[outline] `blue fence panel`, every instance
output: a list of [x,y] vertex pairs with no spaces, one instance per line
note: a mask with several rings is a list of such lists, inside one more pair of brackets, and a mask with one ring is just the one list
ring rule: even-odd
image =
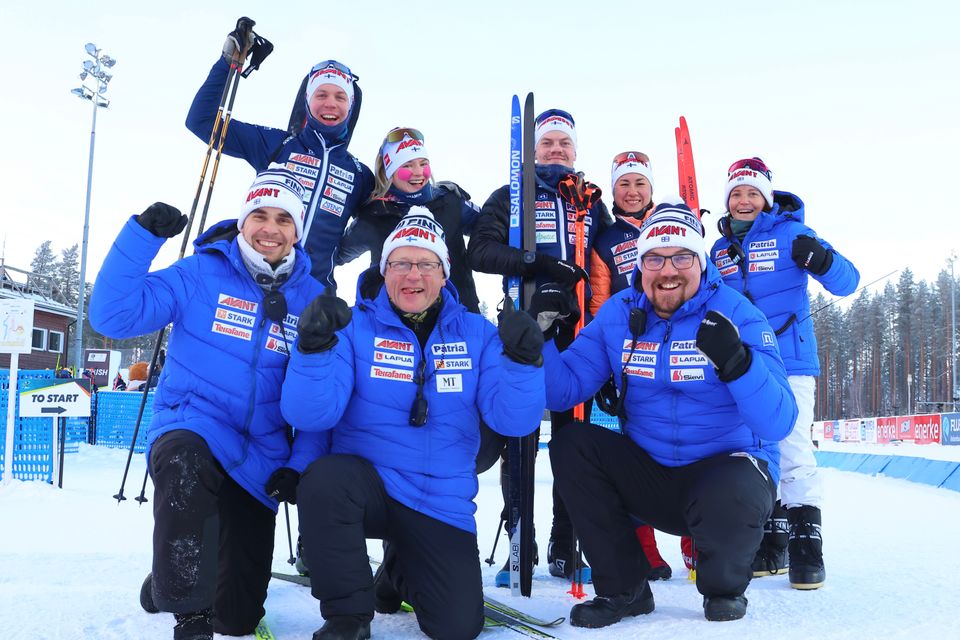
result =
[[[48,418],[20,418],[15,420],[14,431],[13,477],[22,480],[39,480],[52,481],[53,444],[52,439],[52,420]],[[2,479],[4,464],[7,418],[7,404],[10,397],[9,390],[9,370],[1,370],[0,375],[0,479]],[[86,442],[89,422],[88,418],[70,418],[65,421],[65,453],[77,452],[79,442]],[[53,370],[20,370],[17,375],[19,392],[23,380],[50,379],[55,378]],[[16,392],[13,397],[15,403],[19,404],[19,396]]]
[[[131,442],[143,392],[103,391],[98,394],[95,444],[115,448],[128,449]],[[147,428],[152,418],[152,411],[154,392],[150,391],[148,395],[135,447],[136,452],[145,452]]]
[[610,415],[601,410],[598,404],[594,401],[590,418],[590,422],[607,429],[619,432],[620,430],[620,426],[618,418]]

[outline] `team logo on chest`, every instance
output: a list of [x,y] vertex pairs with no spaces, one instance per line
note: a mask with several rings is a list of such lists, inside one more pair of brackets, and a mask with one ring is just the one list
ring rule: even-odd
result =
[[218,296],[217,306],[214,310],[214,318],[211,331],[215,333],[249,341],[252,337],[252,329],[256,321],[256,315],[259,303],[227,294],[221,293]]
[[621,358],[621,362],[626,363],[624,371],[627,375],[650,379],[655,378],[655,370],[660,344],[656,342],[644,341],[638,341],[635,346],[632,340],[626,339],[623,343]]
[[671,341],[671,349],[669,357],[671,382],[682,382],[701,381],[705,380],[704,366],[708,364],[708,360],[696,348],[696,342],[693,340]]

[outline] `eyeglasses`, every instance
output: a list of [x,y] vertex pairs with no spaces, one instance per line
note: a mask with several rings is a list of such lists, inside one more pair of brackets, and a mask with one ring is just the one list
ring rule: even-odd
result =
[[730,165],[728,172],[728,176],[740,169],[749,169],[764,174],[768,179],[772,179],[772,173],[762,160],[756,156],[752,158],[739,160]]
[[386,263],[390,270],[398,274],[403,275],[409,273],[414,265],[422,275],[433,275],[441,266],[441,262],[421,262],[399,261],[391,261]]
[[639,163],[650,169],[650,160],[646,153],[631,151],[627,151],[618,154],[613,158],[612,168],[615,169],[620,166],[627,163]]
[[569,121],[573,126],[574,120],[570,113],[560,109],[548,109],[536,117],[536,125],[539,125],[553,117],[558,117]]
[[384,141],[388,143],[394,143],[401,142],[405,137],[409,137],[414,140],[425,142],[425,137],[419,130],[412,128],[393,128],[386,136]]
[[644,270],[651,271],[659,271],[664,267],[668,258],[677,270],[685,270],[692,267],[697,256],[692,253],[681,253],[670,256],[664,256],[652,253],[648,253],[643,255],[641,259]]
[[416,395],[409,416],[409,424],[412,426],[421,427],[425,425],[428,414],[428,408],[427,401],[423,394],[425,380],[426,358],[421,359],[414,377],[414,381],[417,387]]
[[347,79],[351,81],[355,79],[349,67],[335,60],[325,60],[314,65],[310,72],[310,76],[312,76],[316,73],[331,68],[345,75]]

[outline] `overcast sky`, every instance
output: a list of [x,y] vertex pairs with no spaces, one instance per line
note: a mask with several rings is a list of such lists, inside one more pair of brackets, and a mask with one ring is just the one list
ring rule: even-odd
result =
[[[277,49],[260,70],[241,82],[233,115],[239,120],[284,127],[301,78],[314,62],[331,57],[347,63],[359,77],[365,103],[350,150],[371,167],[382,136],[393,126],[414,126],[424,132],[436,178],[458,182],[479,204],[506,179],[510,95],[535,91],[537,110],[559,106],[574,114],[580,139],[577,167],[609,193],[609,162],[615,153],[629,149],[646,151],[654,161],[655,199],[678,192],[673,130],[680,114],[689,121],[703,206],[715,212],[705,220],[710,244],[716,238],[727,166],[738,157],[761,155],[774,172],[774,188],[795,192],[807,205],[807,223],[857,265],[864,283],[909,265],[918,278],[932,280],[960,244],[956,196],[960,128],[957,124],[960,8],[947,0],[736,3],[700,2],[526,2],[499,0],[476,3],[317,2],[219,3],[216,8],[174,0],[163,4],[36,2],[4,7],[5,85],[0,103],[3,132],[4,253],[7,264],[27,268],[37,245],[49,238],[57,252],[81,240],[92,107],[71,94],[86,56],[83,44],[93,42],[118,60],[107,96],[114,102],[98,113],[87,279],[92,281],[123,220],[159,199],[189,211],[206,147],[182,126],[189,105],[239,15],[249,15]],[[244,161],[223,160],[208,223],[235,215],[254,172]],[[175,259],[180,242],[170,242],[153,266],[164,266]],[[483,280],[483,292],[490,303],[497,289],[492,278]],[[337,279],[352,291],[350,272]]]

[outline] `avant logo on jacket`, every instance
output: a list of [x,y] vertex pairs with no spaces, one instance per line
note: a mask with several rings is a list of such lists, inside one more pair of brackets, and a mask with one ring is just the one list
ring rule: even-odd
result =
[[655,379],[655,368],[660,344],[656,342],[644,341],[638,341],[635,347],[631,339],[624,339],[620,361],[627,364],[624,369],[626,375],[650,379]]
[[257,311],[260,305],[256,302],[247,300],[220,292],[218,296],[218,305],[214,310],[214,319],[211,331],[219,334],[250,341],[253,335],[252,328],[255,324]]
[[371,378],[408,382],[413,381],[413,369],[415,364],[414,345],[410,342],[374,336],[374,344],[373,359],[374,363],[371,367]]

